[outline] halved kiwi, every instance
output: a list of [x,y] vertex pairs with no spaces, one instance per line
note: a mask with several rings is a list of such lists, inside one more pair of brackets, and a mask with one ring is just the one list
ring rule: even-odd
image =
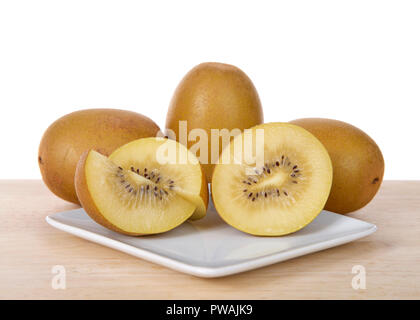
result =
[[[332,165],[328,153],[320,141],[307,131],[297,126],[285,123],[268,123],[251,128],[252,140],[244,138],[244,133],[236,137],[222,153],[220,159],[220,164],[216,165],[212,179],[212,196],[215,207],[221,217],[230,225],[240,230],[254,235],[273,236],[289,234],[302,228],[312,221],[322,210],[327,200],[330,191],[332,180]],[[258,149],[256,145],[257,130],[263,132],[264,140],[263,144],[264,156],[263,165],[257,166],[258,161],[247,163],[242,152],[247,149],[246,143],[252,145],[247,147],[254,151],[254,156]],[[238,144],[242,144],[243,148],[235,148]]]
[[[79,161],[76,171],[75,184],[78,197],[86,212],[98,223],[112,230],[122,233],[132,235],[154,234],[171,230],[195,214],[197,218],[204,216],[207,208],[208,197],[207,184],[198,160],[183,146],[174,141],[160,138],[147,138],[133,141],[119,148],[108,158],[93,150],[85,153]],[[174,163],[160,164],[157,158],[157,151],[164,143],[174,146],[179,155],[185,154],[189,160],[185,163]]]
[[[208,186],[204,171],[197,158],[184,146],[176,141],[164,138],[145,138],[130,142],[115,150],[108,158],[123,168],[136,173],[163,187],[170,191],[195,204],[196,208],[190,219],[195,220],[203,218],[206,214],[208,203]],[[161,163],[164,159],[169,163]]]

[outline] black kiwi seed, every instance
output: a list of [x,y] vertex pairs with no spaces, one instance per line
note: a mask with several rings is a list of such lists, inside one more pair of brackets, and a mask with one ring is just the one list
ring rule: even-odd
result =
[[128,191],[131,193],[133,190],[133,188],[130,188]]
[[132,185],[129,184],[124,187],[127,189]]
[[283,191],[284,195],[287,196],[288,196],[287,192],[285,191]]
[[146,174],[145,172],[144,177],[146,177],[147,179],[148,175],[147,172]]
[[271,170],[269,169],[267,169],[267,173],[270,174],[271,172]]
[[156,181],[157,184],[160,180],[160,177],[158,177]]
[[255,201],[255,197],[254,198],[253,196],[252,201]]
[[167,196],[168,194],[168,193],[165,189],[164,192]]
[[148,184],[146,187],[146,190],[149,190],[150,186]]
[[294,180],[292,181],[294,184],[298,184],[298,182]]
[[277,167],[280,165],[279,161],[276,161],[275,164]]
[[144,168],[144,172],[147,172],[147,168]]
[[291,177],[295,177],[296,176],[293,172],[293,174],[291,174]]
[[280,196],[280,194],[279,189],[276,189],[277,195]]
[[293,170],[297,168],[297,165],[294,165],[292,169],[293,169]]
[[247,192],[247,189],[244,189],[243,192]]
[[159,189],[155,186],[154,189],[156,191]]
[[299,171],[299,169],[294,170],[295,173],[298,173]]
[[259,193],[257,193],[256,195],[257,199],[259,197]]
[[251,198],[253,194],[252,191],[250,194],[249,192],[248,198]]
[[118,168],[119,170],[123,170],[123,168],[119,166]]
[[266,191],[264,194],[265,199],[266,197],[267,199],[267,195],[268,195]]
[[139,173],[140,175],[140,171],[138,167],[136,171],[138,175]]

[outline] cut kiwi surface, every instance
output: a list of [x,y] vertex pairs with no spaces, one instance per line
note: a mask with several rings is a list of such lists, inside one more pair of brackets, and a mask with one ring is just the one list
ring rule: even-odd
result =
[[79,199],[86,212],[97,222],[110,229],[122,233],[132,235],[139,235],[161,233],[174,228],[195,214],[199,217],[205,215],[208,200],[207,189],[202,192],[202,181],[205,177],[197,160],[182,164],[170,164],[160,165],[156,159],[156,149],[164,143],[175,144],[178,150],[188,152],[186,148],[173,141],[157,138],[148,138],[136,140],[119,148],[108,158],[95,151],[91,150],[83,155],[78,164],[75,181],[76,191]]
[[[244,139],[244,134],[237,136],[223,152],[213,174],[212,181],[212,195],[215,206],[221,217],[230,225],[240,230],[254,235],[271,236],[285,235],[296,231],[302,228],[312,221],[322,210],[327,200],[330,191],[332,180],[332,165],[328,153],[319,140],[306,130],[294,125],[283,123],[268,123],[251,128],[253,140]],[[246,163],[242,150],[247,150],[246,142],[252,144],[248,149],[254,151],[261,150],[256,147],[256,134],[257,130],[264,135],[263,148],[264,152],[262,165],[258,165],[258,156],[253,163]],[[242,144],[243,148],[234,148],[238,143]],[[228,158],[232,159],[226,163]]]
[[[206,214],[208,203],[208,186],[205,174],[197,158],[183,145],[173,140],[162,138],[146,138],[133,141],[117,149],[110,155],[109,159],[124,169],[129,170],[155,183],[157,187],[169,191],[194,204],[196,208],[190,219],[195,220],[203,218]],[[161,163],[164,159],[169,163]]]

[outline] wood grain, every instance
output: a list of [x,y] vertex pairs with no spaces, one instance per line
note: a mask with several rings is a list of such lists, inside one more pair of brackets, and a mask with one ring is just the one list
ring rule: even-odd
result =
[[[49,226],[44,219],[49,214],[77,207],[56,197],[39,180],[0,180],[0,299],[202,299],[419,299],[420,293],[420,181],[385,181],[377,197],[365,208],[349,215],[376,224],[379,230],[372,235],[351,243],[256,270],[232,276],[215,279],[203,279],[179,273],[73,236]],[[55,265],[62,265],[66,268],[67,286],[65,290],[54,290],[51,285],[52,275],[51,268]],[[351,285],[353,265],[362,265],[366,268],[367,286],[366,290],[354,290]]]

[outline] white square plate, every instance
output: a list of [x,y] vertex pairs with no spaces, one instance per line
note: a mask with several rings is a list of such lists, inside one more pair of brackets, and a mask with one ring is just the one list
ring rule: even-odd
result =
[[77,236],[129,254],[167,267],[182,272],[201,277],[221,277],[265,266],[317,251],[347,243],[373,233],[376,229],[375,225],[352,218],[326,211],[322,211],[314,221],[299,231],[290,235],[281,237],[256,237],[241,232],[224,223],[216,212],[211,202],[208,213],[204,219],[194,222],[187,222],[169,232],[163,234],[139,237],[134,237],[122,235],[109,230],[97,224],[81,209],[57,213],[46,217],[49,224],[59,229]]

